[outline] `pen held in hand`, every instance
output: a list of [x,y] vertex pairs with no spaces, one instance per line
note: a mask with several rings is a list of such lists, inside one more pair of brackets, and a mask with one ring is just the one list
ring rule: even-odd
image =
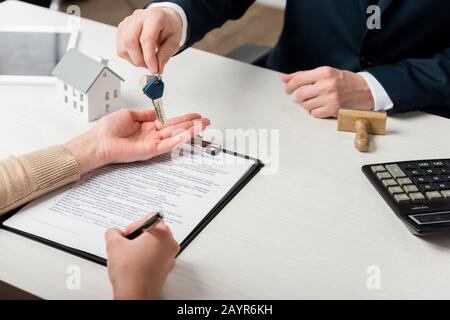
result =
[[163,214],[159,212],[158,212],[139,227],[134,230],[127,235],[126,236],[127,239],[132,240],[136,238],[142,234],[144,232],[153,226],[158,222],[164,218]]

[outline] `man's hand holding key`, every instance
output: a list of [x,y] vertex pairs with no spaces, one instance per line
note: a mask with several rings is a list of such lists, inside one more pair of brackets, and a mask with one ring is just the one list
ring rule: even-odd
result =
[[171,8],[165,7],[152,8],[137,10],[130,16],[124,19],[118,26],[116,44],[117,42],[117,53],[120,57],[125,59],[135,66],[147,68],[151,74],[163,74],[164,67],[172,56],[179,50],[183,27],[181,18],[177,11]]

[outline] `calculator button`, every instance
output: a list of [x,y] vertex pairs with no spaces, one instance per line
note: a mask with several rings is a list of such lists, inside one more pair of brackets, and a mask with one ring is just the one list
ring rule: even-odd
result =
[[418,167],[421,168],[426,168],[430,167],[430,163],[428,162],[418,162]]
[[403,203],[408,202],[411,200],[408,195],[404,194],[396,194],[398,195],[394,195],[395,200],[399,203]]
[[390,179],[393,177],[387,172],[381,172],[377,173],[377,176],[380,180],[385,179]]
[[425,196],[421,193],[419,192],[415,192],[417,193],[413,193],[409,194],[409,198],[410,197],[412,201],[417,202],[425,200]]
[[384,186],[386,187],[397,186],[397,182],[395,180],[391,179],[387,179],[382,181]]
[[431,177],[433,182],[440,182],[444,180],[439,176],[433,176]]
[[426,195],[429,200],[434,200],[441,199],[442,197],[442,196],[439,192],[435,191],[431,192],[427,192]]
[[432,164],[435,168],[442,167],[446,166],[445,165],[442,161],[434,161]]
[[396,187],[390,187],[388,188],[389,192],[393,195],[396,194],[400,194],[404,192],[402,188],[398,186],[394,186]]
[[442,182],[440,183],[438,183],[437,186],[440,190],[445,190],[450,189],[450,183]]
[[424,192],[436,191],[440,188],[437,185],[433,184],[423,184],[418,187]]
[[410,170],[417,169],[417,164],[414,162],[410,162],[402,164],[402,167],[405,169]]
[[439,169],[440,173],[441,174],[450,174],[450,170],[447,168],[441,168]]
[[414,183],[410,180],[412,179],[406,178],[402,178],[397,180],[398,184],[402,185],[401,186],[413,184]]
[[374,173],[383,172],[387,169],[384,168],[384,166],[380,165],[376,166],[372,166],[371,168]]
[[420,169],[414,169],[416,170],[411,170],[410,173],[412,176],[421,176],[426,174],[424,170]]
[[441,191],[441,195],[442,194],[444,198],[449,199],[450,197],[450,190],[443,190],[445,191]]
[[425,170],[426,174],[431,175],[438,175],[440,173],[439,170],[435,169],[427,169]]
[[413,178],[414,182],[418,184],[431,183],[432,181],[431,177],[427,176],[421,176]]
[[409,194],[410,193],[414,193],[419,191],[419,189],[414,185],[408,185],[403,187],[404,191]]
[[395,178],[401,178],[406,177],[406,175],[397,164],[390,164],[392,165],[387,165],[385,166],[387,171]]

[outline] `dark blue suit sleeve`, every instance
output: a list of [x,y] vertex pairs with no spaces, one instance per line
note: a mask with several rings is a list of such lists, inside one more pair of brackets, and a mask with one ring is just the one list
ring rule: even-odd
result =
[[387,92],[394,104],[393,112],[402,112],[416,110],[420,110],[427,111],[432,108],[437,108],[450,113],[450,48],[445,50],[434,55],[428,59],[406,59],[394,64],[375,66],[367,69],[381,84]]
[[156,0],[151,3],[170,1],[177,4],[184,9],[188,20],[188,39],[185,47],[188,47],[202,39],[208,32],[223,25],[226,21],[240,18],[255,1],[256,0]]

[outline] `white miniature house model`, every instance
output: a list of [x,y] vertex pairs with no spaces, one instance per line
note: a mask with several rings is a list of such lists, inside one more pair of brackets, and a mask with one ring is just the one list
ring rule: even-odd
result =
[[54,69],[52,73],[57,79],[57,86],[60,102],[67,107],[81,115],[89,121],[96,120],[109,113],[120,109],[120,91],[122,78],[108,67],[108,60],[100,58],[96,61],[74,49],[70,49],[65,55]]

